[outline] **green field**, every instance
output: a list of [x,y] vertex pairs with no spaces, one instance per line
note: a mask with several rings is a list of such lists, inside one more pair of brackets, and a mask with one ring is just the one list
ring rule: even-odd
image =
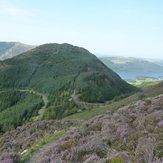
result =
[[136,80],[132,79],[131,79],[125,81],[128,82],[130,84],[140,88],[146,88],[153,85],[157,84],[161,81],[159,79],[151,77],[139,76],[139,78],[138,76]]

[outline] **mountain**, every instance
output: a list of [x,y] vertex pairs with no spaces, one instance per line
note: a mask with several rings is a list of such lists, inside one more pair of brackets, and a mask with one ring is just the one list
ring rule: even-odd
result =
[[156,60],[155,63],[163,67],[163,60]]
[[[76,91],[76,94],[80,94],[83,99],[90,102],[99,101],[103,101],[111,99],[116,95],[119,95],[123,93],[128,93],[136,89],[125,82],[114,72],[108,68],[93,55],[85,49],[77,47],[67,44],[45,44],[23,54],[11,59],[1,62],[0,67],[1,72],[0,73],[0,88],[30,88],[35,90],[39,92],[52,94],[61,90]],[[96,91],[97,88],[98,94]],[[91,97],[87,96],[91,95]]]
[[35,48],[27,52],[10,59],[5,60],[0,62],[0,96],[1,94],[0,103],[1,103],[0,110],[1,111],[0,118],[0,127],[2,132],[12,129],[26,122],[33,121],[32,117],[38,118],[38,114],[42,119],[60,119],[64,117],[81,111],[87,109],[86,105],[91,107],[91,103],[104,102],[108,100],[112,100],[115,96],[122,96],[138,90],[138,89],[128,84],[124,81],[113,71],[106,66],[96,57],[87,50],[86,49],[71,45],[64,43],[66,44],[46,44]]
[[0,42],[0,60],[4,60],[10,58],[11,58],[25,52],[34,48],[36,46],[28,45],[18,42]]
[[115,71],[129,71],[146,72],[163,72],[163,64],[162,66],[157,63],[159,62],[149,61],[144,59],[140,59],[128,57],[102,57],[100,58],[99,58],[103,63],[107,65],[107,66]]

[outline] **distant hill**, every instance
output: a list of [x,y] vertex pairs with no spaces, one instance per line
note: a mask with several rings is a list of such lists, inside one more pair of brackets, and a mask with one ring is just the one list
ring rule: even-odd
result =
[[163,60],[156,60],[155,63],[163,67]]
[[[8,124],[11,128],[31,120],[31,117],[38,115],[38,111],[42,115],[44,119],[59,119],[85,109],[85,103],[89,103],[104,102],[108,100],[111,100],[116,96],[124,95],[139,90],[124,81],[113,71],[106,66],[96,57],[87,50],[79,47],[70,45],[65,43],[66,44],[46,44],[35,48],[25,53],[10,59],[5,60],[0,62],[0,94],[3,98],[0,99],[1,104],[0,109],[1,113],[0,118],[0,128],[6,130],[7,127],[3,124]],[[39,99],[41,95],[42,99]]]
[[4,60],[10,58],[11,58],[25,52],[34,48],[35,47],[37,47],[32,45],[28,45],[18,42],[0,42],[0,60]]
[[159,65],[158,62],[153,61],[153,62],[151,61],[140,59],[128,57],[102,57],[100,58],[99,58],[102,62],[110,68],[114,70],[115,71],[129,71],[146,72],[163,72],[163,66]]

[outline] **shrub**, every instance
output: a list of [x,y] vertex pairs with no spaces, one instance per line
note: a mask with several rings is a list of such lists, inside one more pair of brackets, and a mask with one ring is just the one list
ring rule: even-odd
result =
[[122,159],[121,157],[114,157],[111,161],[111,163],[125,163]]
[[146,95],[143,94],[139,95],[138,100],[142,100],[142,99],[146,97],[144,96]]
[[18,153],[10,152],[8,153],[3,153],[0,157],[0,162],[3,163],[17,163],[20,159],[20,155]]
[[150,105],[152,103],[150,99],[146,99],[145,101],[145,105]]

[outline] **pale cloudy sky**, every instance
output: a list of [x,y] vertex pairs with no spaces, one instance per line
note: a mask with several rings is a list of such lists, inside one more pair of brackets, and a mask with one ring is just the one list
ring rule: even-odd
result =
[[66,42],[74,45],[83,47],[95,54],[129,56],[133,57],[154,58],[163,58],[163,0],[0,0],[0,41],[17,41],[29,44],[39,45],[46,43],[64,43]]

